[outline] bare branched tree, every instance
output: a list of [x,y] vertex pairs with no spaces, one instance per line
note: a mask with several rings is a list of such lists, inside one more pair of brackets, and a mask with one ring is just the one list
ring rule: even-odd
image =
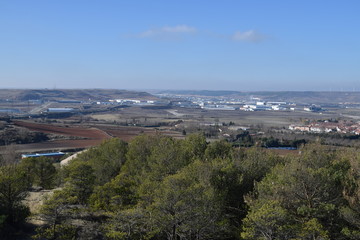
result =
[[16,152],[16,146],[14,145],[6,145],[3,152],[0,153],[1,154],[0,161],[0,166],[13,165],[17,163],[18,163],[19,159],[18,155]]

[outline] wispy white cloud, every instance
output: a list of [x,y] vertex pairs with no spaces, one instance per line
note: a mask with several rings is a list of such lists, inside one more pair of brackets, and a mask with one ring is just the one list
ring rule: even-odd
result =
[[247,42],[254,43],[261,42],[267,39],[267,36],[260,33],[254,30],[243,31],[237,31],[231,35],[222,35],[214,33],[209,34],[203,31],[200,31],[196,28],[188,25],[182,24],[183,25],[167,26],[159,27],[155,28],[151,28],[143,32],[137,33],[138,34],[127,35],[127,37],[136,38],[145,38],[161,40],[178,40],[183,38],[189,36],[196,34],[204,37],[217,38],[221,38],[230,40],[238,42]]
[[186,25],[177,25],[175,26],[166,26],[159,28],[153,28],[143,32],[137,35],[137,37],[143,38],[160,37],[174,37],[182,35],[191,34],[197,33],[197,29],[193,27]]
[[252,43],[259,42],[260,42],[266,39],[266,36],[254,30],[250,30],[242,32],[239,31],[235,32],[232,36],[232,40],[237,41],[254,42]]
[[164,27],[161,29],[163,32],[180,33],[195,33],[197,31],[196,28],[190,26],[184,25],[179,25],[172,27],[167,27],[169,26]]

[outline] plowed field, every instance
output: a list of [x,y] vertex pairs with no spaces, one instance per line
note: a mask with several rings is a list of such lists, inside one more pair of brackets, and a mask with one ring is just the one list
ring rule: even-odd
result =
[[28,129],[33,131],[37,131],[47,133],[51,133],[56,134],[76,137],[80,137],[92,139],[103,139],[110,138],[110,136],[106,133],[96,128],[84,127],[65,127],[57,126],[49,124],[42,124],[30,122],[20,121],[14,121],[14,124],[18,126],[24,127]]
[[[17,126],[26,128],[32,131],[36,131],[53,134],[74,137],[79,137],[84,139],[68,139],[54,140],[45,142],[28,144],[19,144],[15,145],[16,150],[19,152],[51,151],[71,149],[86,148],[99,145],[105,140],[113,137],[117,137],[125,141],[129,141],[136,136],[140,134],[154,134],[158,131],[153,128],[135,127],[106,125],[86,126],[76,125],[67,127],[50,124],[36,123],[28,121],[14,121],[13,123]],[[182,137],[179,133],[162,129],[161,133],[175,137]],[[0,152],[2,149],[0,146]]]
[[60,150],[80,148],[85,148],[98,145],[106,139],[111,138],[111,136],[105,132],[99,129],[91,127],[81,126],[68,127],[58,126],[50,124],[43,124],[31,122],[23,121],[14,121],[13,123],[17,126],[23,127],[28,129],[32,131],[36,131],[66,136],[83,138],[85,139],[78,139],[56,140],[38,143],[26,144],[19,144],[15,145],[17,151],[22,152],[46,151],[51,150],[51,151]]

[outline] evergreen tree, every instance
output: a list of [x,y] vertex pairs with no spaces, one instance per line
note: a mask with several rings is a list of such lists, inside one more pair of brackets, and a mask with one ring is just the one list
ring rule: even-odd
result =
[[0,222],[2,223],[2,227],[0,230],[0,235],[3,238],[9,237],[16,233],[19,229],[21,224],[25,221],[25,219],[30,213],[28,207],[24,205],[23,201],[27,195],[28,187],[25,174],[23,172],[17,165],[12,164],[0,167]]
[[54,182],[56,175],[56,169],[51,159],[44,157],[40,157],[36,158],[26,158],[21,160],[20,166],[23,170],[25,173],[27,177],[27,181],[29,185],[30,186],[34,184],[44,188],[49,189],[53,187],[54,186]]
[[77,198],[78,203],[83,204],[87,204],[89,198],[93,191],[95,179],[94,171],[88,163],[80,161],[73,161],[66,167],[69,174],[68,178],[66,180],[66,185],[65,189],[71,193],[71,195]]

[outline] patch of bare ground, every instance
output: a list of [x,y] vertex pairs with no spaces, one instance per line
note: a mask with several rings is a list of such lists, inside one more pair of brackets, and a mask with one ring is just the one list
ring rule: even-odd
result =
[[83,150],[83,151],[78,152],[68,157],[60,162],[60,166],[62,166],[62,167],[67,165],[70,161],[74,159],[80,154],[86,151],[87,150]]
[[39,217],[39,212],[42,205],[45,200],[52,195],[54,190],[43,190],[39,191],[30,191],[27,197],[25,199],[23,203],[29,207],[31,214],[31,215],[27,220],[27,222],[36,226],[40,226],[46,223],[41,219],[40,215]]

